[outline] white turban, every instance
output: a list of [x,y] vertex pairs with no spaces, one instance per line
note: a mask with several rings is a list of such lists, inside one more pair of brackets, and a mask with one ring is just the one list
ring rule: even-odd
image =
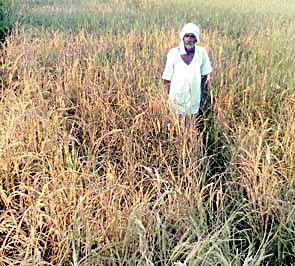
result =
[[185,54],[186,52],[184,46],[184,44],[183,39],[185,34],[194,34],[195,36],[197,41],[199,41],[200,35],[200,30],[198,26],[193,23],[189,23],[184,25],[180,33],[180,42],[181,54]]

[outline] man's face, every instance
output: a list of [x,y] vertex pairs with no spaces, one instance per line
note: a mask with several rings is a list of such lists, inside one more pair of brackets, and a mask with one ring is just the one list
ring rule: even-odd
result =
[[189,52],[191,50],[194,49],[195,44],[197,40],[196,39],[195,35],[191,33],[186,33],[188,34],[185,34],[183,39],[185,47]]

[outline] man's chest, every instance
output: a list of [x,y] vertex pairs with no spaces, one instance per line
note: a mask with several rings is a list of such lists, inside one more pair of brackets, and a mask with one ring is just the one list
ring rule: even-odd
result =
[[194,54],[183,54],[182,53],[181,58],[185,64],[190,65],[193,60],[194,56]]

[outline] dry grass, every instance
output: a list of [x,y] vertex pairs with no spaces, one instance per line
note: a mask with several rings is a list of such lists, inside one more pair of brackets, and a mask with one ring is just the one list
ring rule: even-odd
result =
[[183,260],[189,265],[240,265],[248,261],[250,265],[263,265],[271,254],[275,254],[285,263],[287,255],[274,253],[272,241],[282,244],[282,251],[294,237],[294,214],[295,128],[293,118],[295,103],[291,65],[294,52],[286,53],[274,49],[276,43],[269,45],[263,32],[234,39],[229,35],[216,29],[203,30],[201,43],[207,47],[215,69],[211,82],[212,92],[215,96],[214,113],[208,119],[206,132],[190,127],[188,134],[192,137],[178,144],[173,140],[182,133],[177,121],[167,108],[165,91],[159,79],[167,50],[178,43],[177,29],[160,29],[155,26],[149,31],[130,30],[126,35],[98,34],[83,31],[74,34],[33,30],[24,32],[16,31],[2,52],[0,119],[0,262],[4,265],[170,265]]

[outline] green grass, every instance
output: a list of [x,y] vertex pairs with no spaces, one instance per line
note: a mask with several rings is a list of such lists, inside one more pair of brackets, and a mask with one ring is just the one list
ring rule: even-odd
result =
[[16,1],[10,0],[0,0],[0,43],[4,42],[6,37],[10,34],[13,29],[15,22],[16,24],[17,16],[17,5]]

